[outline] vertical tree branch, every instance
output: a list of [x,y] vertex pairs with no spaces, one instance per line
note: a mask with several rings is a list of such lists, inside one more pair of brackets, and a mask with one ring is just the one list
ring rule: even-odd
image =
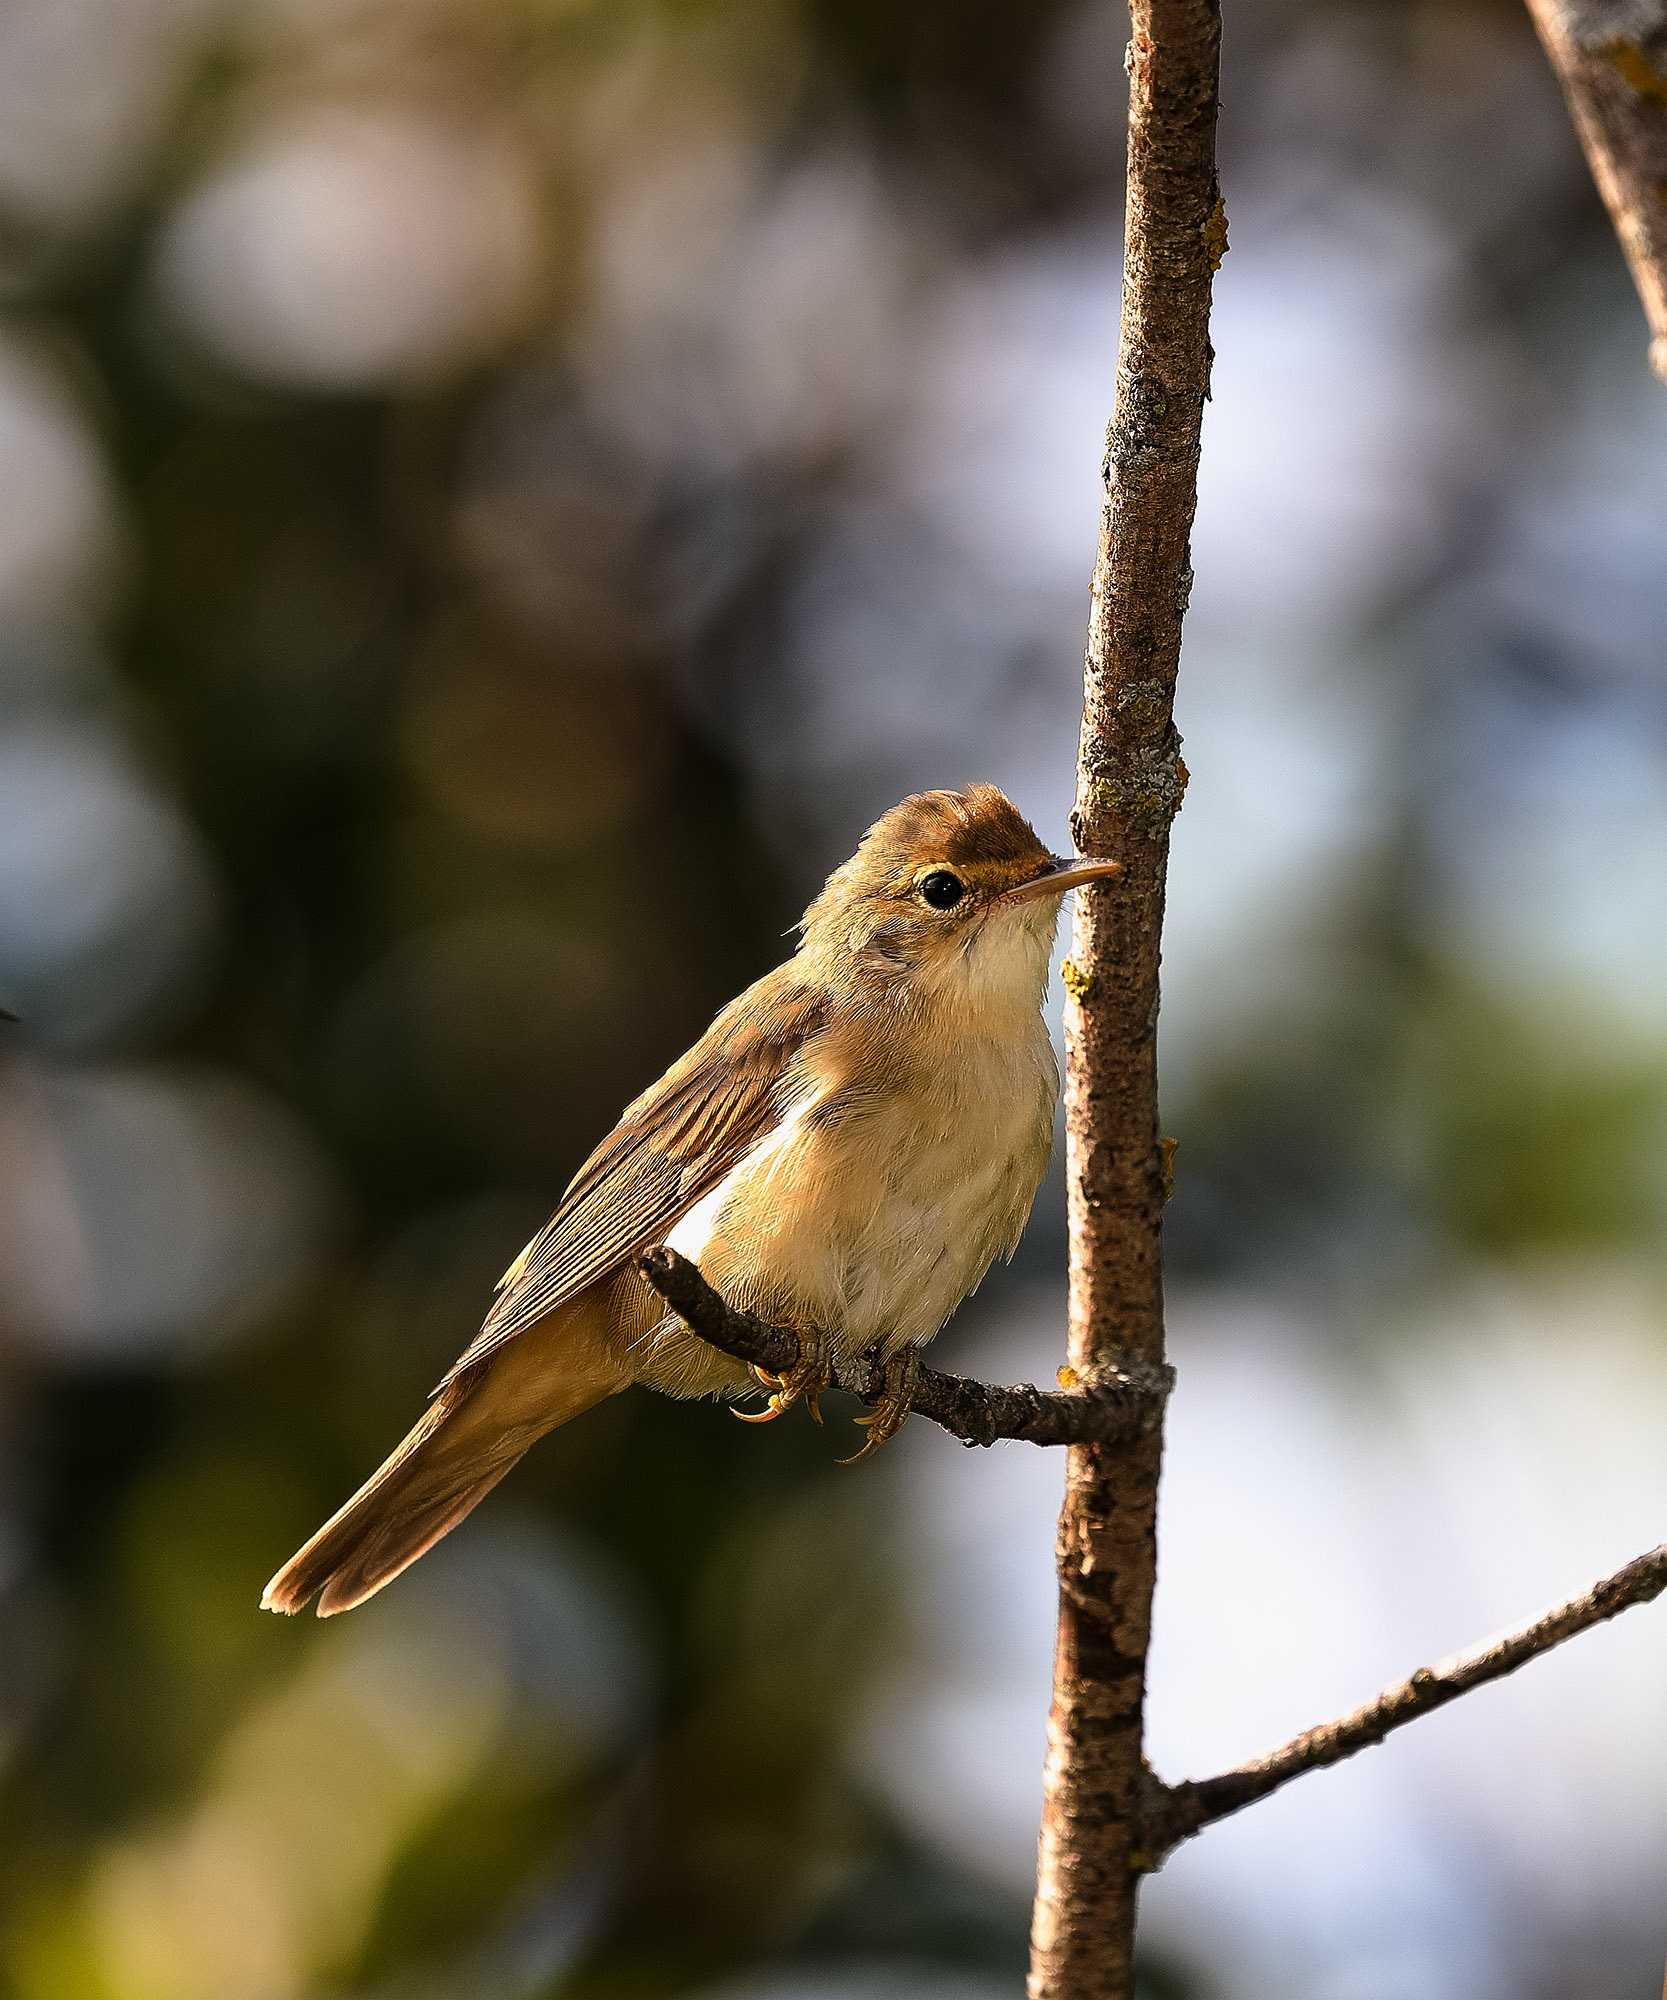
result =
[[1651,366],[1667,381],[1667,0],[1527,0],[1531,15],[1562,86],[1579,138],[1627,259],[1649,323]]
[[[1091,1384],[1108,1366],[1163,1364],[1161,1216],[1167,1184],[1157,1122],[1155,1025],[1168,834],[1185,782],[1171,710],[1186,597],[1202,410],[1208,392],[1210,280],[1226,244],[1214,162],[1219,34],[1219,0],[1133,0],[1123,306],[1115,406],[1103,469],[1106,487],[1088,638],[1074,833],[1080,849],[1122,859],[1117,883],[1078,894],[1067,1012],[1067,1115],[1071,1258],[1070,1356],[1080,1378]],[[1132,1444],[1072,1447],[1058,1541],[1060,1605],[1030,1977],[1031,2000],[1121,2000],[1130,1993],[1145,1776],[1141,1745],[1162,1431],[1156,1423]]]

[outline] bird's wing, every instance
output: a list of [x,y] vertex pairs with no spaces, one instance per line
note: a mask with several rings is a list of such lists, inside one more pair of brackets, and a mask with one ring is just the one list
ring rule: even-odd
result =
[[701,1041],[626,1111],[617,1127],[581,1168],[553,1216],[507,1271],[481,1332],[444,1378],[441,1388],[530,1324],[628,1257],[656,1242],[754,1146],[780,1123],[791,1103],[795,1057],[822,1024],[825,1003],[816,991],[791,982],[784,966],[722,1011]]

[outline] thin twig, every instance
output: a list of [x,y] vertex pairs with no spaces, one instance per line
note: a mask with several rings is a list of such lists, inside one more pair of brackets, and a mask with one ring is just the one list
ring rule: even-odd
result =
[[[924,1368],[920,1369],[910,1408],[970,1445],[989,1445],[1002,1438],[1046,1445],[1127,1440],[1155,1422],[1173,1378],[1169,1370],[1105,1370],[1096,1382],[1065,1392],[1046,1391],[1027,1385],[1004,1387]],[[700,1338],[734,1357],[778,1374],[800,1360],[799,1336],[728,1305],[694,1264],[666,1246],[645,1251],[636,1262],[646,1280]],[[885,1390],[885,1367],[876,1355],[866,1354],[851,1362],[829,1356],[835,1385],[873,1408]]]
[[1633,1606],[1648,1603],[1667,1591],[1667,1547],[1666,1543],[1641,1556],[1526,1625],[1457,1653],[1383,1690],[1374,1700],[1339,1720],[1312,1728],[1268,1755],[1212,1778],[1156,1788],[1146,1824],[1146,1864],[1153,1868],[1171,1848],[1207,1826],[1263,1798],[1306,1771],[1335,1763],[1382,1741],[1388,1733],[1443,1706],[1475,1688],[1510,1673],[1529,1660]]
[[1628,262],[1650,326],[1650,365],[1667,381],[1667,0],[1527,0],[1529,11],[1561,83],[1580,141]]

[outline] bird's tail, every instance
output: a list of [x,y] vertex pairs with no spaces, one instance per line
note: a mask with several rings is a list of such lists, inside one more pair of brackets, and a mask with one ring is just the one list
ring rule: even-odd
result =
[[263,1608],[285,1613],[300,1611],[321,1590],[320,1617],[357,1606],[399,1574],[461,1520],[508,1471],[522,1453],[514,1451],[483,1463],[447,1449],[446,1429],[458,1412],[460,1382],[443,1393],[380,1469],[270,1580],[261,1598]]
[[625,1343],[602,1299],[581,1299],[523,1332],[481,1363],[448,1381],[398,1448],[361,1488],[273,1577],[262,1594],[262,1607],[285,1614],[298,1612],[320,1591],[320,1617],[354,1608],[388,1584],[466,1516],[543,1433],[582,1413],[632,1380]]

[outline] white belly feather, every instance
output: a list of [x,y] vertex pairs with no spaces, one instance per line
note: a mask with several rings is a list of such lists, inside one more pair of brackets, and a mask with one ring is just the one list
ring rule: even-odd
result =
[[1049,1154],[1058,1076],[1045,1030],[1038,1018],[1034,1032],[1014,1041],[957,1044],[936,1072],[898,1092],[855,1091],[808,1077],[806,1094],[788,1118],[683,1218],[666,1240],[698,1263],[731,1299],[787,1323],[816,1327],[851,1355],[880,1342],[889,1350],[931,1338],[999,1254],[1011,1252],[1022,1230]]
[[724,1178],[688,1210],[665,1239],[668,1246],[699,1265],[706,1259],[720,1216],[762,1176],[767,1177],[799,1137],[813,1102],[809,1098],[799,1103],[767,1137],[748,1152]]

